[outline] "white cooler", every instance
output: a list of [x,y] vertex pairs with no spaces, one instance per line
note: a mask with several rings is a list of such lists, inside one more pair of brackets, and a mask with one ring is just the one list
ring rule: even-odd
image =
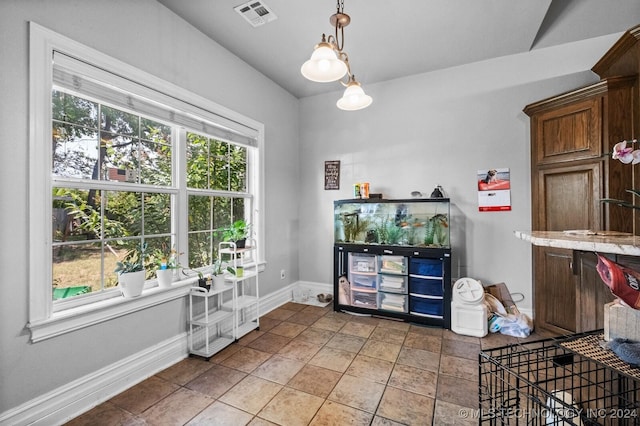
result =
[[451,330],[458,334],[479,337],[483,337],[487,335],[488,331],[488,313],[487,308],[484,302],[484,289],[481,283],[471,278],[461,278],[454,283],[452,292],[451,313]]

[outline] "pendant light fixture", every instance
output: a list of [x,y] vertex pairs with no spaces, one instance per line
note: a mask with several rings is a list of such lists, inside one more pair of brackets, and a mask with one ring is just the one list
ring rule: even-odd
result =
[[[350,22],[350,16],[344,13],[344,0],[337,0],[337,12],[330,17],[330,22],[335,30],[335,35],[329,35],[328,39],[324,33],[320,42],[316,45],[310,59],[302,65],[301,72],[304,77],[315,82],[330,82],[339,80],[342,85],[346,87],[343,97],[337,101],[337,107],[344,110],[357,110],[365,108],[373,102],[371,96],[366,95],[360,84],[355,78],[351,71],[347,53],[343,51],[344,43],[344,29]],[[348,79],[346,83],[341,79],[348,74]]]

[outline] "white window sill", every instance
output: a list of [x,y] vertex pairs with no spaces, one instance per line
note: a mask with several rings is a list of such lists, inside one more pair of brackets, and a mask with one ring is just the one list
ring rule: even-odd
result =
[[117,297],[53,313],[50,318],[42,321],[29,323],[27,326],[31,333],[31,342],[34,343],[125,315],[186,296],[196,280],[192,278],[173,283],[170,289],[161,289],[156,286],[149,289],[145,289],[139,297],[128,299]]

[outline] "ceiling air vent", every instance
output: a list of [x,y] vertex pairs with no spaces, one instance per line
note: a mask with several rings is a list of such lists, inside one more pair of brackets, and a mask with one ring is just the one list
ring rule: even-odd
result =
[[234,7],[234,10],[242,16],[254,27],[261,26],[278,18],[271,9],[262,1],[251,1]]

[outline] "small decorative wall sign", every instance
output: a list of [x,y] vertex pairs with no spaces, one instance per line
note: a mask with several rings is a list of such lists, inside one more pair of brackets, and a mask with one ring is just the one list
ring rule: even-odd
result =
[[331,161],[325,161],[325,179],[324,190],[339,190],[340,186],[340,160],[333,160]]
[[510,172],[509,168],[501,168],[499,169],[488,169],[478,170],[477,175],[478,200],[479,206],[479,211],[511,211],[510,186]]

